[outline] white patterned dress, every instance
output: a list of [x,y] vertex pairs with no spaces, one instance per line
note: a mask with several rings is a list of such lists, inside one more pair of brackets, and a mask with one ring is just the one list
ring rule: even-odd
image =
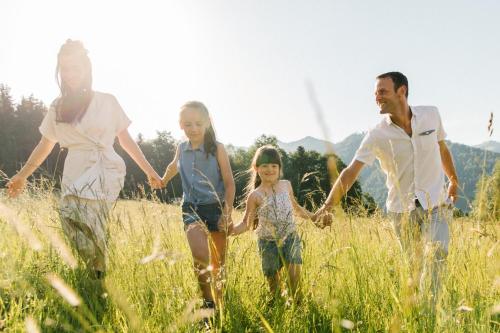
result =
[[123,159],[114,151],[113,146],[116,136],[130,125],[130,121],[113,95],[94,91],[93,97],[85,114],[80,121],[75,124],[56,122],[56,111],[53,103],[39,128],[42,135],[51,141],[59,142],[60,146],[69,149],[64,165],[61,189],[62,195],[60,209],[64,233],[73,244],[88,266],[99,271],[104,271],[106,266],[107,241],[106,232],[106,222],[109,210],[118,197],[119,193],[123,186],[126,171]]

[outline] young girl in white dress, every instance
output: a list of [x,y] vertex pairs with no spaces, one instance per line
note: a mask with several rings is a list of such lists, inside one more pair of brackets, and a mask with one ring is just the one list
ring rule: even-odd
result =
[[280,273],[284,268],[288,278],[289,286],[293,296],[300,298],[299,286],[302,261],[302,253],[301,239],[297,232],[294,213],[303,218],[312,220],[313,214],[298,204],[294,196],[291,184],[288,180],[279,180],[282,173],[282,161],[278,150],[274,146],[266,145],[257,150],[252,161],[251,172],[251,178],[247,188],[248,193],[243,221],[231,228],[231,235],[236,235],[254,228],[258,238],[259,255],[260,254],[263,272],[268,281],[271,293],[274,297],[280,286]]

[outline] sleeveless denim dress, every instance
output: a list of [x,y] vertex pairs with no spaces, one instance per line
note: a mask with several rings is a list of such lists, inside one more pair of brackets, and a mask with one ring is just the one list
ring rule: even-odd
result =
[[181,143],[179,148],[180,152],[178,164],[178,169],[182,180],[183,196],[182,212],[185,231],[192,224],[199,221],[203,222],[210,232],[218,231],[218,222],[222,213],[224,202],[225,190],[219,165],[216,156],[206,153],[203,144],[194,150],[188,140]]

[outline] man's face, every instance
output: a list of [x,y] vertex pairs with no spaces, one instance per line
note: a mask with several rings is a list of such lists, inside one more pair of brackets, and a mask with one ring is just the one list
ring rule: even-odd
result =
[[391,78],[385,78],[377,79],[375,89],[375,94],[376,102],[380,109],[380,114],[392,114],[397,107],[405,97],[405,90],[404,85],[398,88],[397,93],[394,89],[394,83]]

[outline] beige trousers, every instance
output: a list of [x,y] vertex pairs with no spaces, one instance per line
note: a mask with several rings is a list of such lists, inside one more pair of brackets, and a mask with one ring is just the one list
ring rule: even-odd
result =
[[72,245],[86,264],[89,269],[103,272],[106,270],[107,250],[107,221],[109,217],[109,212],[112,206],[112,202],[86,199],[70,195],[63,198],[60,204],[60,211],[62,226],[64,233]]

